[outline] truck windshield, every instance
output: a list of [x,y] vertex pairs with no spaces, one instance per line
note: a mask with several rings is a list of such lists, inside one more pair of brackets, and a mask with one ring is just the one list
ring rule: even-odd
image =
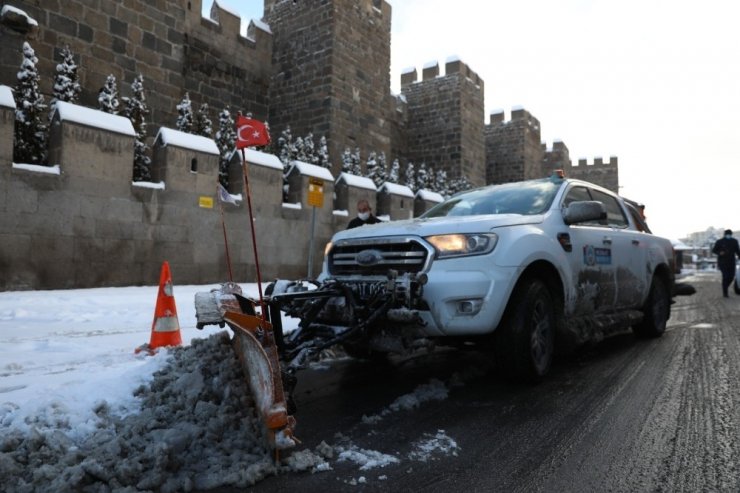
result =
[[458,194],[435,206],[420,217],[427,218],[449,216],[464,216],[494,214],[508,214],[531,215],[541,214],[548,210],[563,181],[559,179],[549,179],[543,179],[489,186]]

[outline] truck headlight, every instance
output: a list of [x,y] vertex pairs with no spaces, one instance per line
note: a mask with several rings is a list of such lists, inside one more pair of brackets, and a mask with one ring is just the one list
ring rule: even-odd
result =
[[433,245],[437,253],[437,258],[447,258],[451,257],[486,254],[492,251],[496,244],[498,238],[496,234],[492,233],[484,234],[454,234],[430,236],[425,238],[429,243]]

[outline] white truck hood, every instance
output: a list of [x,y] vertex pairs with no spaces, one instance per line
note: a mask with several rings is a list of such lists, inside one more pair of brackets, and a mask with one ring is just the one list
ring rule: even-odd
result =
[[346,239],[353,239],[394,236],[405,236],[412,235],[422,237],[441,234],[470,233],[484,233],[493,231],[497,228],[511,226],[542,223],[544,215],[530,215],[504,214],[499,215],[459,216],[428,218],[421,218],[368,225],[347,230],[336,233],[332,239],[333,242]]

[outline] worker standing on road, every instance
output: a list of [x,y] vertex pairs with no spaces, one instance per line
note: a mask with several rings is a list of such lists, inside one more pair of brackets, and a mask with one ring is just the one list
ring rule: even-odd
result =
[[724,297],[728,297],[728,288],[733,281],[735,276],[736,262],[736,258],[740,256],[740,246],[735,238],[732,237],[732,231],[728,229],[724,231],[724,237],[715,242],[712,252],[718,256],[718,267],[722,274],[722,288]]
[[368,224],[376,224],[382,221],[373,215],[369,203],[366,199],[360,199],[357,203],[357,217],[353,218],[348,224],[347,229],[350,229]]

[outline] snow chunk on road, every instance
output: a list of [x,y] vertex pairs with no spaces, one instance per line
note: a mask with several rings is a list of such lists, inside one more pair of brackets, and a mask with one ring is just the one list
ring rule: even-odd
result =
[[391,455],[372,450],[362,449],[352,444],[346,446],[338,445],[334,448],[338,451],[338,461],[351,461],[360,466],[361,471],[369,470],[378,467],[384,467],[391,464],[401,463],[399,459]]
[[413,460],[425,462],[433,458],[434,455],[457,456],[459,448],[455,440],[446,435],[445,430],[438,430],[435,435],[425,433],[423,439],[414,443],[415,450],[410,453],[408,457]]
[[424,402],[433,401],[442,401],[448,397],[448,388],[442,381],[435,379],[431,379],[428,383],[420,385],[411,393],[400,396],[387,408],[382,410],[379,414],[370,416],[363,415],[362,420],[364,424],[376,424],[386,416],[402,410],[410,410],[420,407]]

